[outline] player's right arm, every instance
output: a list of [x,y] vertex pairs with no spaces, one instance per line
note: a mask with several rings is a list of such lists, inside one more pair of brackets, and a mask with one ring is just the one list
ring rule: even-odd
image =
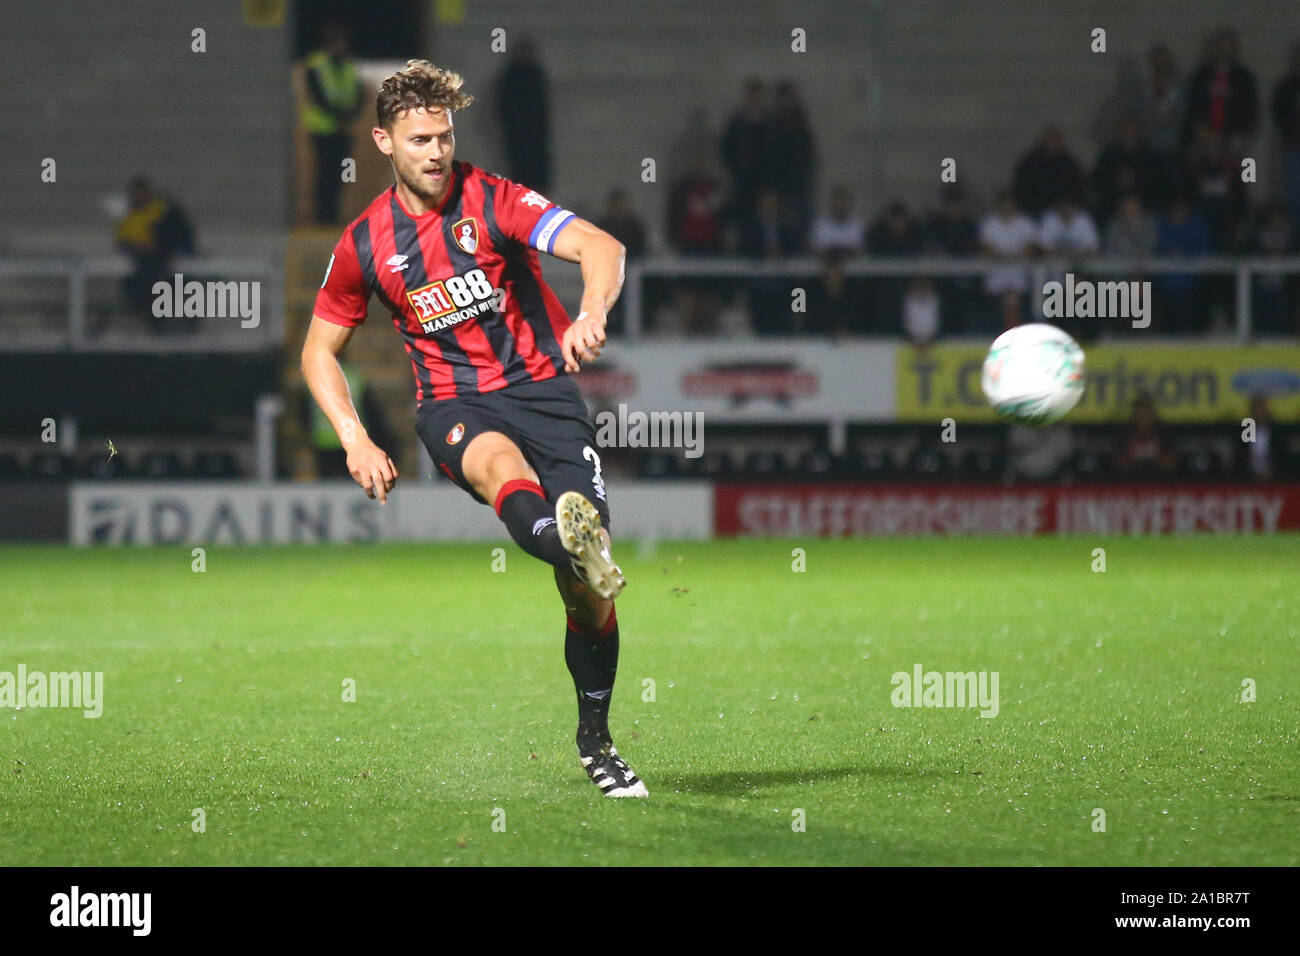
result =
[[387,454],[370,439],[353,404],[338,357],[351,337],[353,328],[338,325],[314,315],[302,351],[302,371],[310,391],[335,430],[346,453],[349,472],[370,498],[378,497],[383,504],[398,478],[397,468]]
[[385,502],[399,475],[390,457],[370,439],[353,404],[339,359],[356,326],[364,322],[369,291],[365,285],[349,234],[345,232],[330,260],[302,351],[301,366],[308,388],[335,430],[346,453],[349,472],[369,497]]

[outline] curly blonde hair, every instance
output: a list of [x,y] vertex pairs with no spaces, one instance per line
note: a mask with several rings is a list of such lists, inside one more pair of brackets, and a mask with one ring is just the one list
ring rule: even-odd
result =
[[441,108],[451,111],[463,109],[474,101],[474,97],[461,91],[463,79],[460,74],[436,66],[428,60],[414,59],[408,61],[406,67],[387,77],[381,85],[376,102],[377,124],[390,131],[397,116],[409,110],[421,108]]

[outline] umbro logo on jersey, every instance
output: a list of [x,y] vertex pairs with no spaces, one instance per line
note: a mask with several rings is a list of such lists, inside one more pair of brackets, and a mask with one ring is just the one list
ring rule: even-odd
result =
[[535,191],[530,190],[519,200],[525,205],[529,205],[544,209],[551,204],[544,196]]
[[396,273],[410,267],[407,262],[408,256],[399,254],[393,256],[387,260],[386,265],[390,267],[390,273]]

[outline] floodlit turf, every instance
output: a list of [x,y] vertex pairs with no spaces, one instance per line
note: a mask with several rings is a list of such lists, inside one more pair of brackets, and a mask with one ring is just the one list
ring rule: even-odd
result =
[[[81,551],[39,546],[0,547],[0,671],[104,671],[103,718],[57,709],[0,710],[0,861],[44,865],[183,864],[1013,864],[1300,864],[1300,538],[1175,539],[739,541],[619,549],[630,584],[618,607],[624,643],[611,725],[621,752],[650,786],[650,800],[604,800],[579,768],[573,746],[574,694],[563,660],[563,621],[548,569],[505,542],[508,571],[493,573],[492,545],[208,549],[206,573],[192,573],[189,548]],[[999,714],[982,719],[974,709],[894,708],[892,674],[923,670],[999,672]],[[806,572],[792,572],[792,547],[806,547]],[[1105,547],[1106,573],[1092,572],[1094,547]],[[1256,681],[1256,702],[1240,703],[1245,678]],[[344,679],[356,680],[356,702],[342,702]],[[1105,832],[1093,832],[1094,809],[1105,810]],[[197,809],[206,813],[206,833],[192,831]],[[792,829],[802,809],[807,832]]]

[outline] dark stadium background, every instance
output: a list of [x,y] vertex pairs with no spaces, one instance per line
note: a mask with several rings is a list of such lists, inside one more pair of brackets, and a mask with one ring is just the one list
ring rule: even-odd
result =
[[[357,180],[340,185],[338,220],[315,222],[313,148],[297,117],[306,93],[305,64],[331,20],[346,29],[364,90],[407,56],[425,56],[463,72],[478,102],[458,117],[458,157],[510,176],[523,168],[550,197],[608,228],[630,247],[629,273],[606,361],[580,377],[593,409],[701,412],[707,424],[703,456],[687,458],[680,449],[608,448],[607,471],[615,480],[679,490],[719,533],[792,529],[739,521],[748,483],[761,481],[796,517],[815,483],[831,482],[857,514],[890,489],[931,510],[942,486],[1014,489],[1030,479],[1062,495],[1089,495],[1097,527],[1128,531],[1145,495],[1192,494],[1205,481],[1231,496],[1296,476],[1299,409],[1296,277],[1300,140],[1285,3],[1121,4],[814,3],[796,11],[774,3],[533,5],[451,1],[373,5],[252,2],[192,11],[166,3],[26,6],[9,14],[11,33],[30,38],[5,59],[7,213],[0,225],[0,368],[7,392],[0,419],[0,479],[11,502],[0,521],[5,536],[110,541],[122,528],[87,517],[111,482],[132,482],[131,505],[144,516],[169,482],[273,480],[287,485],[346,478],[339,456],[317,447],[296,355],[329,249],[341,226],[391,179],[369,139],[372,94],[348,124]],[[1009,185],[1023,210],[1072,192],[1096,223],[1101,254],[1067,252],[1033,259],[1026,286],[1065,273],[1156,280],[1155,321],[1140,331],[1121,318],[1060,321],[1116,384],[1050,433],[1013,433],[981,404],[974,361],[1008,319],[981,284],[980,224]],[[262,318],[255,328],[230,318],[146,320],[123,299],[131,263],[113,241],[133,177],[142,177],[189,222],[194,242],[164,268],[194,278],[259,282]],[[444,491],[413,435],[410,373],[385,315],[375,307],[349,358],[367,387],[363,414],[408,477]],[[1224,110],[1195,100],[1194,76],[1223,28],[1238,36],[1240,71]],[[1135,187],[1159,240],[1149,272],[1105,226],[1121,191]],[[1163,297],[1160,283],[1186,234],[1167,224],[1178,194],[1207,225],[1200,271]],[[1155,399],[1157,455],[1129,455],[1133,407],[1145,390]],[[829,254],[817,231],[837,186],[847,190],[852,213],[831,234],[852,247]],[[1241,432],[1254,395],[1270,408],[1266,453],[1252,457]],[[546,271],[571,309],[581,288],[576,268],[548,261]],[[1066,155],[1019,164],[1049,126],[1061,130]],[[1142,152],[1106,155],[1126,117],[1138,122]],[[741,122],[743,89],[758,81],[766,106]],[[1151,77],[1152,50],[1163,45],[1173,64],[1168,82]],[[633,507],[623,526],[650,536],[662,530]],[[527,124],[523,158],[507,151],[509,124]],[[1294,526],[1299,503],[1280,485],[1282,526]],[[762,230],[762,190],[773,189],[776,230]],[[536,58],[502,85],[507,65],[531,44]],[[1173,116],[1151,111],[1152,88],[1162,82]],[[1218,151],[1199,145],[1198,117],[1214,127]],[[1257,182],[1239,183],[1240,158],[1254,158]],[[857,521],[858,533],[908,527]],[[942,441],[941,422],[952,417],[958,440]],[[1025,321],[1038,306],[1031,291],[1019,305]],[[922,308],[909,319],[903,301],[915,291]],[[955,160],[955,183],[940,180],[947,159]]]

